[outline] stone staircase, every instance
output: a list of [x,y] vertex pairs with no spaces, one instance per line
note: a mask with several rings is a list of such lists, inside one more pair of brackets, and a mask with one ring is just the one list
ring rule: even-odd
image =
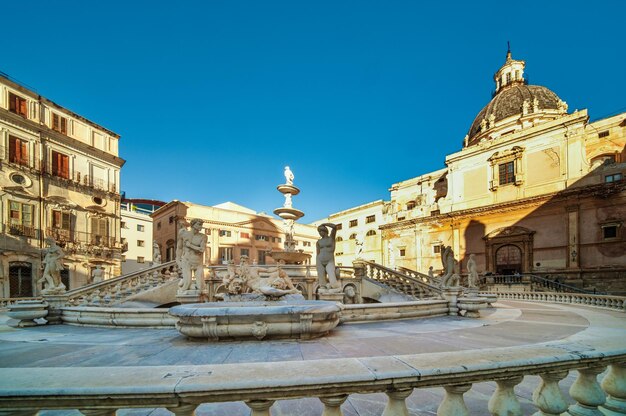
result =
[[96,283],[89,284],[76,289],[71,290],[62,295],[54,296],[57,298],[64,298],[64,306],[117,306],[142,293],[154,290],[154,288],[165,285],[169,281],[178,278],[177,268],[175,260],[165,263],[154,265],[138,271]]
[[354,263],[355,268],[363,268],[363,279],[368,280],[382,284],[404,294],[411,296],[416,299],[436,298],[440,298],[442,293],[441,288],[428,282],[428,276],[417,272],[412,275],[403,273],[372,262],[364,261],[358,261]]

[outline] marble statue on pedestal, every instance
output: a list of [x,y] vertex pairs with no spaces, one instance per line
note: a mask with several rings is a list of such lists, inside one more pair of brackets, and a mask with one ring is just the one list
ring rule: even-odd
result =
[[285,166],[284,173],[285,178],[287,186],[288,185],[293,185],[293,181],[295,177],[289,166]]
[[153,243],[153,264],[160,264],[162,261],[161,253],[160,251],[160,247],[156,240],[154,240]]
[[42,294],[55,294],[64,293],[66,289],[65,285],[62,283],[60,273],[64,268],[62,261],[65,255],[62,249],[56,243],[52,237],[48,237],[44,240],[47,243],[48,247],[43,250],[44,258],[43,262],[44,266],[43,276],[36,282],[39,284],[45,281],[45,286],[42,291]]
[[470,254],[469,259],[467,263],[468,275],[468,287],[471,288],[475,288],[478,281],[478,277],[477,266],[474,254]]
[[91,275],[92,281],[92,283],[97,283],[102,282],[104,277],[105,271],[106,270],[102,269],[101,265],[96,265],[96,266],[95,270],[94,268]]
[[355,239],[356,251],[356,258],[361,258],[363,252],[363,248],[364,242],[363,238],[357,238]]
[[[191,290],[196,291],[202,290],[203,280],[203,254],[206,246],[207,236],[200,232],[202,228],[203,220],[194,218],[191,222],[191,230],[181,229],[179,232],[177,244],[177,261],[179,266],[182,271],[182,279],[179,285],[179,293]],[[195,282],[191,279],[195,278]]]
[[[334,291],[340,291],[341,286],[337,280],[336,276],[335,261],[334,256],[337,225],[330,223],[326,223],[319,225],[317,229],[320,237],[316,244],[317,255],[316,258],[316,265],[320,290],[322,288]],[[330,236],[327,228],[331,229]],[[328,284],[326,283],[326,279],[328,279]]]
[[447,246],[441,252],[442,263],[444,268],[444,273],[442,277],[441,286],[445,288],[446,287],[458,286],[460,279],[458,272],[458,261],[454,257],[454,253],[451,247]]

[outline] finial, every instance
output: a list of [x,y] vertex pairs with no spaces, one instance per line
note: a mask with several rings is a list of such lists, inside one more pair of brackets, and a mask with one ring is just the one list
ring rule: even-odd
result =
[[507,41],[507,51],[506,60],[507,62],[512,60],[511,53],[510,45],[510,41]]

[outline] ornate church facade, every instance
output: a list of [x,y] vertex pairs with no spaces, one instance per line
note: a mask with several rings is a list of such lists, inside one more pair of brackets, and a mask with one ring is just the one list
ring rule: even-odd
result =
[[393,184],[384,222],[381,226],[383,259],[390,267],[405,267],[425,272],[432,266],[435,271],[442,269],[440,254],[443,247],[451,246],[465,273],[469,254],[475,254],[479,271],[496,274],[533,273],[588,289],[626,293],[626,180],[626,113],[591,122],[586,110],[568,112],[567,104],[548,88],[528,84],[524,77],[525,62],[513,59],[509,50],[504,64],[494,75],[496,89],[492,100],[479,112],[469,130],[461,150],[446,157],[444,169]]

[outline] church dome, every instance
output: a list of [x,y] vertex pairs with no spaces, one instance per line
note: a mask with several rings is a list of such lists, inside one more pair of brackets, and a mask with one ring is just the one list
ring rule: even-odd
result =
[[567,112],[567,104],[563,101],[552,91],[546,87],[534,85],[527,85],[523,73],[525,62],[511,59],[510,49],[507,53],[506,63],[493,75],[496,86],[495,94],[492,99],[478,114],[472,124],[466,137],[465,146],[470,146],[477,143],[485,138],[494,138],[529,126],[535,123],[552,119]]

